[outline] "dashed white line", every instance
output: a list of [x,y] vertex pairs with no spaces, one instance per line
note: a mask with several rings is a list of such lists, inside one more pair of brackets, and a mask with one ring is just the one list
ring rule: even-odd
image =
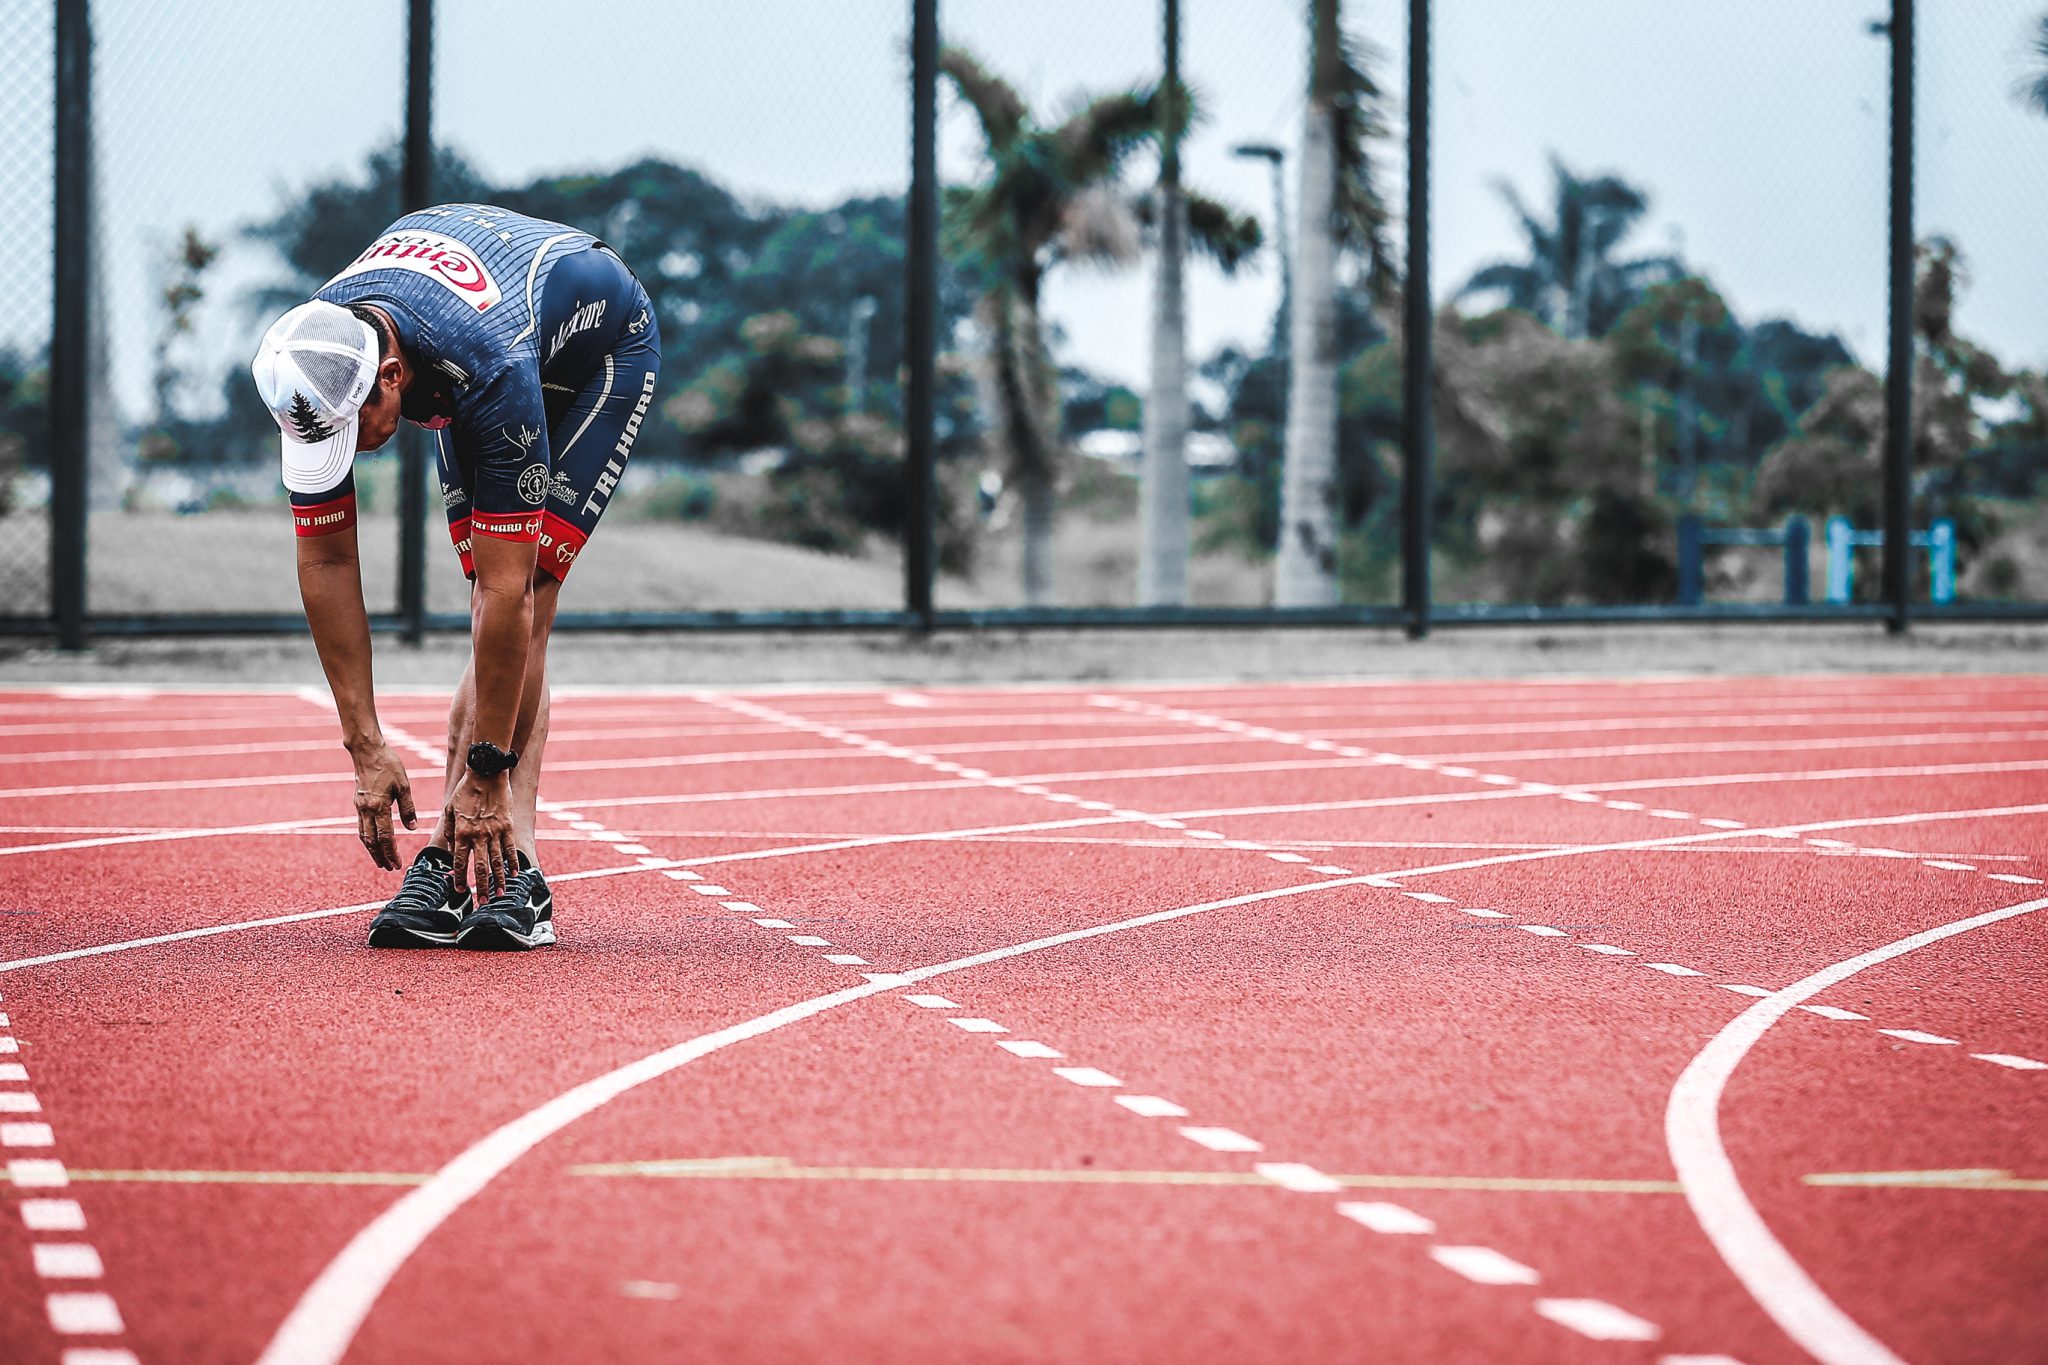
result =
[[1649,1341],[1657,1339],[1660,1333],[1656,1325],[1603,1301],[1591,1299],[1559,1299],[1543,1298],[1536,1301],[1535,1310],[1540,1315],[1594,1340]]
[[1122,1080],[1097,1068],[1084,1066],[1053,1067],[1053,1073],[1068,1081],[1080,1086],[1099,1088],[1113,1088],[1122,1086]]
[[1252,1167],[1256,1173],[1274,1184],[1293,1191],[1304,1193],[1337,1193],[1344,1188],[1341,1182],[1310,1165],[1296,1162],[1258,1162]]
[[1596,943],[1583,943],[1576,945],[1586,951],[1609,956],[1636,956],[1633,951],[1611,945]]
[[1800,1009],[1824,1018],[1837,1021],[1869,1021],[1869,1016],[1838,1007],[1825,1005],[1800,1005]]
[[1646,963],[1645,966],[1652,970],[1669,975],[1679,977],[1698,977],[1706,974],[1680,964],[1668,963]]
[[20,1206],[22,1221],[28,1230],[38,1232],[67,1232],[84,1230],[86,1222],[82,1208],[74,1199],[29,1198],[23,1201]]
[[1116,1103],[1134,1113],[1144,1117],[1178,1118],[1188,1116],[1189,1111],[1179,1104],[1161,1097],[1146,1095],[1121,1095],[1114,1098]]
[[1540,937],[1569,937],[1568,931],[1545,925],[1535,924],[1521,924],[1515,926],[1523,932]]
[[1433,1221],[1404,1207],[1386,1202],[1366,1201],[1339,1202],[1334,1208],[1339,1214],[1375,1232],[1393,1235],[1431,1235],[1437,1227]]
[[1942,1045],[1951,1046],[1958,1045],[1958,1040],[1918,1030],[1908,1029],[1880,1028],[1879,1033],[1913,1043],[1928,1045]]
[[923,1008],[940,1009],[950,1009],[959,1008],[957,1003],[942,995],[930,994],[910,994],[903,997],[909,1003]]
[[104,1268],[98,1253],[91,1245],[80,1243],[35,1243],[31,1248],[34,1269],[38,1276],[51,1279],[98,1279],[104,1276]]
[[950,1017],[947,1021],[969,1033],[1005,1033],[1009,1031],[1005,1026],[990,1019],[975,1017]]
[[1255,1152],[1263,1150],[1263,1144],[1255,1139],[1229,1128],[1209,1126],[1184,1126],[1178,1130],[1182,1136],[1197,1144],[1218,1152]]
[[1044,1043],[1032,1040],[998,1040],[997,1046],[1017,1056],[1025,1058],[1050,1060],[1063,1058],[1064,1054]]
[[1439,1245],[1429,1248],[1429,1255],[1441,1265],[1474,1282],[1487,1285],[1531,1285],[1539,1283],[1541,1277],[1537,1271],[1489,1247],[1470,1245]]
[[2048,1063],[2017,1055],[1997,1053],[1969,1054],[1975,1059],[2011,1069],[2029,1071],[2048,1070]]

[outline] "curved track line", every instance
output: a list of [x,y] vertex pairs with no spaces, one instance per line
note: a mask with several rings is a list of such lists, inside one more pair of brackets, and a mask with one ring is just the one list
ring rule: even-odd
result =
[[366,1225],[321,1273],[284,1320],[257,1365],[332,1365],[340,1360],[385,1287],[430,1234],[497,1176],[543,1141],[627,1091],[711,1053],[861,999],[929,979],[1079,941],[1223,909],[1366,883],[1364,877],[1308,883],[1162,911],[1049,936],[897,974],[878,974],[866,984],[805,1000],[684,1042],[587,1081],[487,1134]]
[[1807,998],[1862,971],[1935,942],[2048,907],[2046,897],[1929,929],[1827,967],[1758,1001],[1724,1027],[1686,1067],[1670,1095],[1665,1124],[1667,1144],[1689,1205],[1716,1251],[1766,1313],[1798,1344],[1826,1365],[1903,1365],[1899,1358],[1834,1304],[1776,1238],[1747,1198],[1721,1140],[1718,1111],[1726,1083],[1747,1054],[1772,1026]]
[[0,846],[0,857],[39,852],[51,852],[144,843],[175,841],[241,835],[253,835],[294,832],[355,823],[356,816],[342,816],[288,820],[230,827],[209,827],[163,830],[84,838],[41,844]]

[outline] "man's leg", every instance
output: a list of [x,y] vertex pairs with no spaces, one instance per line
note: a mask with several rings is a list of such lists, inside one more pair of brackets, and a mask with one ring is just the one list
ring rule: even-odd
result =
[[513,826],[516,845],[536,867],[539,862],[535,839],[537,799],[551,708],[551,697],[546,678],[547,654],[562,582],[545,573],[536,573],[532,630],[513,746],[520,760],[511,773]]
[[474,710],[475,660],[472,652],[462,678],[454,692],[449,715],[444,791],[430,845],[445,852],[451,851],[452,829],[446,815],[457,786],[465,770],[467,750],[470,742],[470,725]]

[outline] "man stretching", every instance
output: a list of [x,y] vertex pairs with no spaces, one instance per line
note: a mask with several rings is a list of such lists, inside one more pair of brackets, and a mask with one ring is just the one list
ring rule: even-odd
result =
[[527,949],[555,942],[551,893],[537,864],[535,811],[549,712],[545,657],[562,581],[603,513],[650,407],[660,367],[660,333],[648,295],[618,256],[588,233],[493,206],[455,203],[402,216],[313,296],[271,325],[251,366],[258,389],[280,427],[284,484],[292,497],[301,597],[355,769],[359,837],[378,867],[399,869],[390,808],[412,829],[416,819],[404,765],[386,743],[377,718],[357,540],[353,459],[389,441],[401,417],[434,431],[451,536],[471,584],[472,654],[449,711],[447,783],[438,826],[369,932],[372,946]]

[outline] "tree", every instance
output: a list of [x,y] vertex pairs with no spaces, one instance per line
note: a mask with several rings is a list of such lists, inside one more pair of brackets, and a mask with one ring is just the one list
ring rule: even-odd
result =
[[[1040,293],[1047,272],[1064,262],[1128,263],[1138,251],[1143,215],[1119,183],[1127,158],[1156,137],[1162,126],[1159,90],[1131,90],[1095,97],[1057,125],[1034,118],[1018,91],[962,48],[942,50],[939,67],[980,122],[987,168],[981,184],[948,190],[946,225],[948,244],[977,278],[980,295],[974,315],[984,340],[980,380],[991,439],[1006,463],[1006,479],[1017,491],[1023,522],[1022,590],[1028,605],[1045,605],[1053,599],[1052,537],[1061,453],[1057,384],[1040,315]],[[1215,235],[1218,255],[1234,261],[1256,245],[1256,229]],[[1197,242],[1204,237],[1191,203],[1188,230]]]
[[1648,209],[1648,198],[1639,190],[1616,176],[1580,177],[1552,156],[1553,200],[1547,220],[1531,210],[1510,183],[1500,182],[1498,192],[1516,216],[1527,243],[1527,261],[1502,262],[1480,268],[1459,292],[1459,297],[1497,290],[1508,306],[1526,310],[1572,339],[1603,335],[1650,282],[1677,277],[1684,269],[1675,259],[1664,255],[1617,262],[1613,254]]
[[1309,84],[1301,158],[1289,393],[1274,601],[1281,606],[1325,606],[1338,601],[1338,365],[1340,357],[1336,265],[1346,251],[1364,256],[1370,284],[1384,292],[1393,283],[1385,237],[1386,213],[1375,187],[1369,144],[1384,133],[1379,113],[1380,94],[1359,55],[1349,49],[1339,22],[1339,0],[1310,0]]
[[1159,138],[1161,170],[1155,202],[1158,262],[1150,343],[1150,381],[1142,418],[1144,423],[1137,600],[1140,605],[1184,605],[1188,602],[1189,488],[1185,449],[1188,421],[1185,297],[1185,259],[1190,244],[1210,255],[1229,273],[1258,247],[1262,235],[1256,222],[1199,193],[1184,189],[1180,175],[1180,145],[1193,119],[1194,98],[1178,77],[1178,0],[1166,0],[1166,56]]
[[2048,14],[2043,14],[2029,42],[2031,71],[2015,80],[2014,95],[2025,105],[2043,116],[2048,118]]

